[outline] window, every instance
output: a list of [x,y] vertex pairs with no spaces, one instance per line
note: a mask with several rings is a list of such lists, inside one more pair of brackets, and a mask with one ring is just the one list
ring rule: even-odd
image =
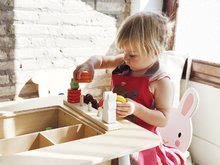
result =
[[220,1],[212,0],[180,0],[178,9],[177,14],[176,36],[175,45],[175,50],[187,52],[189,55],[195,59],[199,59],[205,61],[220,63],[220,19],[219,15],[220,11],[219,12],[220,6]]

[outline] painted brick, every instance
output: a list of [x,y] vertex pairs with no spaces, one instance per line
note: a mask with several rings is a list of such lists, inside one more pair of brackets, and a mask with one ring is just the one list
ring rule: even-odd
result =
[[15,12],[14,17],[14,22],[17,23],[22,23],[20,22],[27,23],[40,24],[53,25],[57,25],[61,24],[62,20],[61,18],[61,14],[60,12],[56,12],[40,11],[21,11],[19,10]]
[[67,0],[63,1],[62,11],[71,13],[80,12],[84,12],[82,13],[87,12],[93,10],[91,6],[88,5],[80,0]]
[[14,8],[24,9],[35,10],[40,10],[38,9],[45,10],[52,10],[56,11],[58,10],[60,11],[62,7],[62,0],[14,0],[14,5],[13,3]]
[[[64,24],[81,25],[98,25],[104,27],[107,25],[109,25],[111,27],[115,24],[116,20],[113,17],[105,15],[101,13],[94,11],[96,12],[85,12],[82,18],[82,13],[74,13],[62,14],[61,17],[63,21]],[[80,17],[81,17],[81,19],[77,19]]]
[[16,32],[16,36],[17,34],[28,35],[36,36],[43,35],[46,37],[47,36],[61,36],[61,34],[62,28],[58,26],[46,25],[48,26],[36,24],[14,24],[14,27],[16,30],[17,31],[13,33],[15,34]]
[[61,53],[59,48],[53,48],[49,49],[45,48],[37,48],[39,49],[33,48],[25,48],[21,49],[16,49],[16,50],[11,52],[10,57],[14,57],[14,59],[34,59],[36,60],[41,58],[45,58],[45,60],[48,58],[59,57]]
[[46,37],[46,38],[42,36],[37,37],[29,36],[24,36],[20,35],[19,37],[17,34],[16,41],[16,45],[15,43],[16,48],[20,49],[23,48],[36,48],[34,49],[39,48],[53,48],[57,47],[56,43],[56,39],[53,37]]
[[[118,1],[112,0],[97,0],[97,3],[96,10],[100,11],[107,14],[114,14],[119,13],[117,14],[121,13],[124,9],[125,5],[124,0],[116,0]],[[109,7],[110,6],[112,7]]]

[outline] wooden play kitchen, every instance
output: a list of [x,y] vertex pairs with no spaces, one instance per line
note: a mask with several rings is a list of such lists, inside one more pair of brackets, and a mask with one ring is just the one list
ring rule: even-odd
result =
[[55,97],[41,98],[10,102],[0,103],[0,164],[3,165],[40,165],[49,165],[47,164],[59,165],[98,164],[118,157],[122,157],[138,151],[153,147],[160,143],[159,137],[152,133],[136,125],[125,120],[118,121],[113,124],[105,124],[97,115],[97,110],[88,111],[87,105],[80,106],[79,103],[68,103],[63,96],[57,96]]

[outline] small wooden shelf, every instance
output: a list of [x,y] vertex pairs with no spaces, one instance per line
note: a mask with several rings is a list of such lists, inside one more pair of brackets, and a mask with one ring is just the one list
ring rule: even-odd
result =
[[[149,148],[154,147],[160,143],[160,138],[156,135],[126,120],[122,120],[112,125],[105,123],[96,115],[97,111],[88,112],[85,106],[81,107],[77,104],[65,106],[63,97],[59,96],[60,97],[54,97],[33,99],[16,102],[5,103],[0,105],[0,156],[0,165],[15,165],[20,164],[24,165],[35,164],[71,165],[90,164],[97,164],[108,161],[115,158],[120,157]],[[50,131],[47,127],[51,127]]]
[[50,107],[52,108],[47,108],[34,110],[30,112],[26,111],[22,113],[14,113],[13,115],[0,117],[0,139],[9,138],[21,135],[38,132],[46,130],[47,128],[54,129],[72,125],[77,124],[84,124],[80,121],[76,117],[72,116],[63,109],[55,107]]
[[90,126],[86,125],[79,120],[75,117],[71,115],[62,108],[55,107],[46,108],[26,111],[19,113],[15,113],[9,116],[1,116],[0,119],[0,155],[9,155],[21,152],[28,151],[45,147],[70,141],[72,141],[84,138],[101,134],[101,133],[97,131]]

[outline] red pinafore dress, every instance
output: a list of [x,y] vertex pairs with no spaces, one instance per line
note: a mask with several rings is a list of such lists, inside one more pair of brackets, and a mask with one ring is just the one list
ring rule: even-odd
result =
[[[139,77],[134,77],[130,75],[131,71],[128,65],[124,64],[124,63],[119,66],[113,70],[112,75],[112,88],[113,92],[123,96],[127,98],[130,98],[139,103],[150,109],[155,110],[154,99],[154,95],[150,92],[149,88],[149,84],[162,78],[169,77],[165,73],[161,73],[159,69],[159,62],[156,62],[152,67],[148,69],[143,76]],[[137,157],[135,159],[131,159],[131,164],[140,165],[183,165],[185,164],[183,160],[176,149],[167,147],[161,144],[161,145],[150,149],[139,152]],[[131,115],[125,118],[136,124],[156,134],[157,134],[156,129],[157,127],[149,124],[140,119],[133,115]]]

